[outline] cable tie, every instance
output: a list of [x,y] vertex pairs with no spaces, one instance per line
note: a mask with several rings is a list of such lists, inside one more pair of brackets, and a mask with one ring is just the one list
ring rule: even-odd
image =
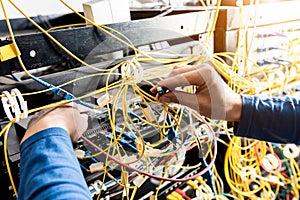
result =
[[1,99],[5,113],[6,113],[6,115],[10,121],[14,118],[11,112],[11,109],[13,113],[14,112],[13,107],[13,101],[14,101],[10,93],[6,91],[4,91],[3,90],[2,95],[4,95]]
[[246,168],[245,166],[241,172],[240,171],[240,176],[243,181],[246,181],[247,180],[247,176],[250,176],[251,179],[255,179],[257,176],[257,174],[254,168],[250,166],[246,166]]
[[21,111],[22,109],[23,113],[22,119],[28,117],[28,110],[27,103],[22,96],[21,92],[17,89],[16,88],[11,90],[11,94],[7,91],[3,91],[2,93],[3,97],[1,99],[5,113],[6,113],[6,115],[10,121],[14,119],[14,117],[17,123],[20,120],[21,116]]
[[133,76],[134,78],[134,82],[136,83],[140,83],[142,81],[143,77],[144,74],[143,69],[140,63],[134,60],[129,63],[124,63],[121,67],[121,72],[122,78],[129,78]]
[[283,153],[286,158],[293,159],[299,156],[299,151],[298,147],[294,144],[287,144],[283,149]]
[[21,93],[18,89],[15,88],[11,90],[11,92],[14,96],[15,94],[18,99],[18,101],[20,105],[21,111],[23,112],[23,116],[22,119],[27,118],[28,116],[28,110],[27,101],[25,101]]
[[140,63],[134,60],[133,63],[134,63],[133,67],[134,69],[134,73],[135,83],[139,83],[143,80],[144,72],[143,68]]
[[278,168],[280,163],[278,161],[274,155],[272,154],[268,154],[265,156],[264,157],[262,161],[262,163],[266,169],[270,171],[273,170],[277,169]]

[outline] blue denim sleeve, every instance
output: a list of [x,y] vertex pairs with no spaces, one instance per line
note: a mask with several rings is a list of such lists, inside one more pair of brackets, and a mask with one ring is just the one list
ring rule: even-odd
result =
[[67,132],[61,128],[50,128],[39,132],[30,137],[22,143],[20,148],[21,152],[20,171],[20,184],[18,190],[18,199],[23,200],[28,199],[32,200],[51,199],[74,199],[78,200],[91,199],[86,183],[84,179],[77,159],[74,153],[71,140]]
[[277,97],[271,98],[260,96],[252,96],[242,95],[242,101],[243,101],[241,118],[240,121],[235,129],[235,135],[244,137],[253,138],[266,141],[278,143],[291,143],[300,144],[300,100],[298,99],[286,96],[282,97]]

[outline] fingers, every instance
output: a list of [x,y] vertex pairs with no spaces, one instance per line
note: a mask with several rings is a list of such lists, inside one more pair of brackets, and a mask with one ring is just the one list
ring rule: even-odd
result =
[[196,66],[198,67],[188,65],[186,66],[174,67],[174,68],[167,78],[161,81],[149,91],[152,91],[150,92],[157,93],[157,87],[162,87],[168,89],[172,91],[177,87],[181,87],[193,85],[196,86],[202,86],[206,83],[204,81],[203,76],[206,77],[210,76],[210,75],[213,70],[210,66],[206,65]]
[[72,124],[73,129],[75,130],[69,133],[72,140],[73,141],[77,141],[86,130],[87,130],[88,126],[88,114],[86,113],[91,112],[86,110],[88,109],[82,108],[85,106],[81,106],[81,109],[84,109],[82,110],[76,110],[73,117],[73,124],[71,121],[70,124],[71,126],[71,122]]
[[[74,141],[75,141],[87,130],[88,126],[88,115],[90,114],[91,110],[92,109],[88,108],[87,107],[77,103],[73,102],[67,104],[65,105],[71,107],[67,109],[61,111],[65,112],[64,114],[60,113],[65,116],[69,118],[67,119],[66,120],[66,121],[69,127],[68,126],[70,136],[73,142]],[[60,108],[59,106],[58,109]]]
[[192,85],[198,85],[196,84],[202,80],[199,80],[199,74],[192,71],[191,72],[187,72],[170,77],[163,80],[158,83],[155,87],[151,88],[150,92],[157,93],[157,87],[162,87],[168,89],[172,91],[173,90],[177,87],[182,87]]
[[[166,78],[166,79],[171,78],[182,73],[183,73],[194,70],[194,68],[195,67],[186,65],[182,65],[180,66],[174,66],[173,70],[171,72]],[[158,83],[158,84],[150,89],[151,92],[155,94],[157,93],[157,87],[161,85],[160,84],[161,82]]]
[[173,70],[171,72],[167,77],[167,78],[172,77],[179,74],[195,70],[196,68],[195,66],[191,65],[183,65],[179,66],[174,66]]
[[164,95],[160,97],[159,96],[159,101],[163,103],[167,103],[171,102],[176,103],[190,107],[196,110],[200,109],[199,108],[198,99],[196,94],[192,94],[184,92],[178,91],[172,91],[174,92],[169,92]]

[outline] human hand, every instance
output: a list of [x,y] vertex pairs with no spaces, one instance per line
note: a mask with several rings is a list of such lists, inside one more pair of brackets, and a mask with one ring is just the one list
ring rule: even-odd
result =
[[[155,86],[150,91],[157,94],[157,87],[167,88],[167,92],[161,96],[157,95],[158,100],[165,103],[172,102],[181,104],[189,107],[208,117],[215,119],[221,119],[233,121],[239,121],[241,116],[242,102],[241,96],[233,91],[222,79],[216,71],[208,64],[202,64],[198,66],[185,65],[187,66],[176,66],[172,71],[167,78],[161,81]],[[184,86],[195,86],[196,90],[194,94],[176,90],[176,88]]]
[[78,104],[72,102],[64,105],[49,109],[44,110],[36,113],[28,124],[28,128],[21,142],[23,142],[32,135],[38,132],[48,128],[55,127],[59,127],[65,129],[69,134],[72,140],[75,141],[79,139],[83,132],[87,129],[88,125],[87,118],[88,120],[88,108]]

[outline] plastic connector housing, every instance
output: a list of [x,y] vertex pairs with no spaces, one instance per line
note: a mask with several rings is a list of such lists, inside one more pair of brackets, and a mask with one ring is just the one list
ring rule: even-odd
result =
[[102,162],[97,162],[99,163],[92,163],[89,167],[91,173],[102,171],[103,171],[104,166]]
[[84,155],[85,157],[85,152],[83,150],[77,149],[76,148],[75,153],[76,157],[79,159],[83,159]]
[[137,186],[138,188],[143,185],[143,184],[148,178],[149,177],[145,177],[141,175],[139,175],[139,177],[138,175],[136,179],[134,179],[133,184]]
[[148,155],[146,156],[156,157],[160,157],[161,155],[161,151],[158,149],[157,149],[147,146],[146,148],[146,152],[144,152]]

